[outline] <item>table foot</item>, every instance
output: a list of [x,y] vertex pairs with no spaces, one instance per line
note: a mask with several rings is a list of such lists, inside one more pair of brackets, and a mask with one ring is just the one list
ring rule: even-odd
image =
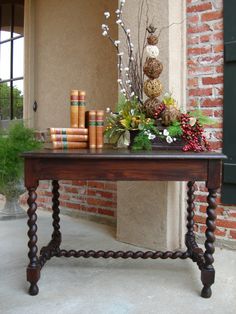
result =
[[201,294],[202,297],[206,298],[210,298],[212,294],[211,286],[214,282],[215,278],[215,271],[212,265],[211,267],[207,268],[209,269],[203,268],[201,271],[201,280],[203,284],[203,288]]
[[210,286],[205,285],[202,290],[201,293],[201,297],[206,298],[210,298],[212,294],[212,290],[211,290]]
[[34,296],[38,294],[39,290],[38,285],[34,283],[31,283],[29,290],[29,294],[32,296]]

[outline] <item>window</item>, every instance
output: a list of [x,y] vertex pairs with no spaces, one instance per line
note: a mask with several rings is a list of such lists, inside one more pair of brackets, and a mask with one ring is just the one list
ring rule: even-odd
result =
[[23,31],[24,27],[24,0],[0,0],[0,120],[22,119],[23,115],[23,80],[24,48],[24,35]]

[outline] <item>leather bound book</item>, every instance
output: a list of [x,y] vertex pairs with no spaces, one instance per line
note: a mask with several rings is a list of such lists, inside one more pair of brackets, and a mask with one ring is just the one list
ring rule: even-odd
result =
[[60,142],[84,142],[88,141],[88,135],[69,135],[61,134],[63,135],[59,134],[51,134],[51,141]]
[[86,94],[85,91],[79,91],[78,94],[78,127],[80,128],[84,128],[85,126],[85,98]]
[[91,110],[86,113],[87,115],[87,120],[89,132],[89,148],[96,148],[96,112],[95,110]]
[[102,148],[104,143],[103,133],[104,131],[104,111],[102,110],[97,110],[96,115],[96,147],[98,148]]
[[49,128],[49,130],[50,134],[67,135],[88,135],[88,128]]
[[77,90],[71,90],[70,99],[70,124],[71,128],[78,128],[78,121],[79,103],[79,91]]
[[57,142],[53,141],[52,144],[52,148],[55,149],[79,149],[86,148],[88,147],[88,143],[86,142]]

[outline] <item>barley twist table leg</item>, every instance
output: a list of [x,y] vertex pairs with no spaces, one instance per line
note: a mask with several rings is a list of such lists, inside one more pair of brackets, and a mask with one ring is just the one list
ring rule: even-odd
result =
[[205,251],[204,256],[205,262],[202,269],[201,274],[201,279],[204,286],[202,290],[201,295],[202,297],[207,298],[211,297],[212,292],[211,290],[211,286],[214,282],[215,275],[215,271],[213,265],[214,260],[213,255],[213,254],[215,250],[214,245],[215,237],[214,232],[216,227],[215,226],[216,215],[215,210],[217,206],[216,201],[216,189],[208,189],[209,193],[207,199],[208,204],[207,211],[207,217],[206,222],[207,228],[205,233],[206,237],[205,246]]
[[38,281],[40,277],[40,266],[38,260],[37,254],[38,248],[36,244],[37,242],[37,223],[36,225],[37,217],[36,211],[37,207],[36,200],[37,196],[36,192],[36,188],[32,188],[28,189],[28,191],[29,195],[27,203],[28,203],[29,207],[29,208],[27,212],[29,218],[28,221],[29,230],[28,233],[29,240],[28,243],[29,251],[28,256],[30,260],[29,264],[27,268],[27,279],[30,283],[29,294],[32,295],[37,295],[39,290],[37,284]]
[[59,187],[60,187],[57,180],[53,180],[52,183],[53,188],[52,191],[53,196],[52,199],[52,207],[53,213],[52,215],[53,219],[53,223],[52,223],[54,230],[52,234],[52,240],[55,246],[56,246],[55,249],[59,249],[59,248],[61,241],[60,223],[60,219],[59,214],[60,214],[59,203],[60,205],[59,198],[60,194],[59,193]]
[[187,227],[187,234],[185,234],[189,237],[194,237],[194,207],[195,209],[194,202],[194,193],[195,189],[194,187],[194,183],[193,181],[189,181],[187,185],[188,187],[187,195],[188,195],[187,201],[188,205],[187,210],[187,222],[188,220]]

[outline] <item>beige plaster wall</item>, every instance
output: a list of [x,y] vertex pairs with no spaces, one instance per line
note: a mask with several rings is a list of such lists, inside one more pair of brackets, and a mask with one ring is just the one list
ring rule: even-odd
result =
[[[32,1],[26,0],[26,10],[30,11],[30,16],[26,17],[26,21],[29,25],[26,31],[31,36],[30,51],[26,50],[31,59],[31,63],[26,63],[26,73],[31,76],[30,85],[34,93],[26,97],[25,110],[26,119],[27,118],[34,122],[34,126],[39,129],[44,129],[51,126],[58,127],[68,127],[70,123],[69,97],[71,89],[82,89],[87,91],[87,109],[98,108],[114,107],[117,100],[117,78],[116,57],[112,46],[101,34],[101,24],[104,22],[103,13],[106,10],[114,11],[117,6],[117,1],[103,0],[59,0],[36,0]],[[36,113],[32,113],[31,107],[33,98],[38,102],[38,109]],[[117,38],[117,29],[114,22],[111,31]],[[32,66],[34,74],[32,76]],[[32,37],[32,30],[34,34]]]
[[[119,182],[117,192],[117,236],[118,240],[140,246],[152,249],[175,249],[181,247],[183,243],[185,228],[183,223],[184,219],[183,208],[183,185],[177,182]],[[139,27],[138,13],[142,0],[127,0],[124,12],[124,17],[131,30],[133,44],[137,47],[138,43],[138,31],[140,27],[141,39],[144,33],[147,13],[150,21],[158,28],[157,32],[162,29],[158,45],[160,51],[159,60],[163,62],[164,69],[160,79],[164,86],[164,91],[171,91],[180,104],[185,107],[186,92],[185,88],[186,84],[185,75],[186,68],[185,63],[185,38],[186,36],[184,18],[186,13],[185,6],[185,0],[147,0],[147,8],[144,4],[143,17]],[[123,38],[122,31],[119,38]]]

